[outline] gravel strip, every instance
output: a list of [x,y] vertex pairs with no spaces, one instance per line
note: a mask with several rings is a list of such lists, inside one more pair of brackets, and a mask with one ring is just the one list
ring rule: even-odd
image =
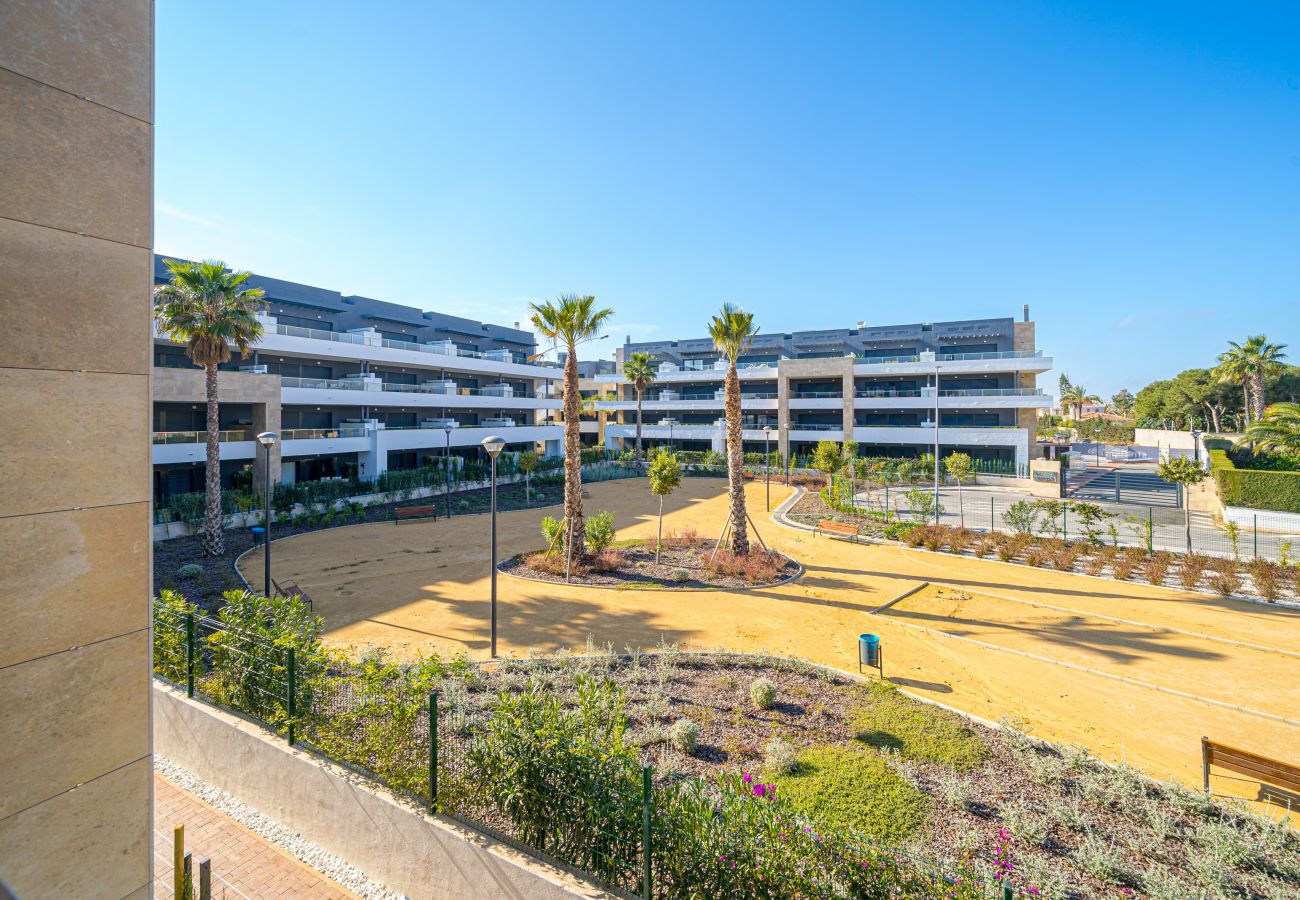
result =
[[273,821],[240,801],[232,795],[201,780],[195,775],[162,756],[154,756],[154,767],[156,771],[178,786],[229,817],[323,875],[367,900],[408,900],[402,895],[388,890],[353,866],[304,839],[289,829]]

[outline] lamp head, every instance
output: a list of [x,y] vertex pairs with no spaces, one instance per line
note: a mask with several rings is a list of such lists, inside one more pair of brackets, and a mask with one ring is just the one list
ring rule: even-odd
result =
[[504,448],[506,444],[505,439],[495,435],[487,436],[482,442],[482,445],[486,450],[492,459],[495,460]]
[[263,446],[268,448],[274,445],[278,439],[278,434],[270,431],[261,433],[256,436],[256,440]]

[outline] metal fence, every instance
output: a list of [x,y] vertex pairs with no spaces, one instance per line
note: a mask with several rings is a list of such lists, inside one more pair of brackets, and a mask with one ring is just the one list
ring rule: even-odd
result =
[[923,521],[987,531],[1012,532],[1028,528],[1042,536],[1107,543],[1121,547],[1138,547],[1149,551],[1194,552],[1234,559],[1262,558],[1278,562],[1294,563],[1300,550],[1300,531],[1295,530],[1294,517],[1261,512],[1253,514],[1248,524],[1220,521],[1209,515],[1170,506],[1123,504],[1066,499],[1043,501],[1030,497],[944,486],[939,492],[939,512],[935,515],[933,485],[916,485],[904,488],[887,486],[854,490],[855,503],[865,512],[874,511],[902,521]]
[[[741,834],[753,824],[745,813],[732,823],[714,785],[696,779],[667,777],[625,759],[604,760],[588,753],[578,766],[559,765],[565,754],[585,753],[579,747],[551,746],[512,761],[533,776],[520,779],[527,791],[499,790],[475,780],[470,731],[454,689],[471,665],[463,660],[446,663],[429,678],[393,677],[397,665],[376,658],[353,662],[236,629],[220,620],[154,602],[154,673],[187,693],[258,722],[297,746],[356,772],[438,813],[580,876],[623,898],[679,897],[682,883],[717,865],[717,845],[710,837]],[[876,896],[868,888],[852,889],[854,879],[868,879],[890,867],[916,889],[907,896],[948,896],[960,879],[949,881],[939,862],[874,843],[866,838],[827,831],[804,819],[787,819],[791,838],[808,835],[809,866],[821,866],[828,885],[851,886],[845,896]],[[959,896],[1019,896],[1010,886],[970,883]],[[518,816],[518,804],[526,804],[531,815]]]

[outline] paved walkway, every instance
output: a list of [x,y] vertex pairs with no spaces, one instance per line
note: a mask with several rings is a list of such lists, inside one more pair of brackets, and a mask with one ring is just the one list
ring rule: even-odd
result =
[[155,840],[155,897],[166,900],[173,897],[173,829],[176,824],[185,825],[185,849],[192,853],[196,898],[198,887],[198,864],[204,857],[212,860],[214,900],[262,900],[266,898],[311,898],[315,900],[339,900],[356,896],[303,864],[241,825],[155,773],[154,784]]
[[[781,526],[765,515],[762,483],[748,485],[748,505],[766,540],[805,564],[804,576],[782,587],[731,591],[625,591],[498,578],[501,654],[584,648],[589,635],[598,646],[653,648],[662,641],[705,648],[778,652],[854,671],[858,633],[881,634],[888,677],[902,688],[989,719],[1012,713],[1032,724],[1044,739],[1079,741],[1105,757],[1124,758],[1158,776],[1173,774],[1199,784],[1201,735],[1264,753],[1292,757],[1300,742],[1300,656],[1300,611],[883,544],[852,544]],[[312,594],[331,643],[352,648],[382,647],[405,658],[433,652],[487,657],[488,599],[487,516],[396,525],[383,523],[327,530],[287,539],[277,544],[276,576],[294,580]],[[722,480],[689,477],[665,504],[665,533],[686,528],[716,536],[727,513]],[[592,484],[586,511],[615,510],[620,537],[654,537],[656,505],[642,479]],[[501,557],[542,546],[539,521],[550,509],[504,513],[498,522]],[[904,605],[891,614],[874,614],[878,608],[926,580],[972,596],[959,607]],[[772,484],[773,506],[789,495],[787,487]]]

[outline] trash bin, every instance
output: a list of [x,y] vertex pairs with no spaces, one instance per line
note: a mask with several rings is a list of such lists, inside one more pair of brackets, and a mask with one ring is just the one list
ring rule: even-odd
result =
[[860,666],[880,668],[880,639],[876,634],[860,634],[859,643],[859,658]]
[[254,546],[262,544],[266,530],[264,526],[253,526],[250,530],[253,536]]

